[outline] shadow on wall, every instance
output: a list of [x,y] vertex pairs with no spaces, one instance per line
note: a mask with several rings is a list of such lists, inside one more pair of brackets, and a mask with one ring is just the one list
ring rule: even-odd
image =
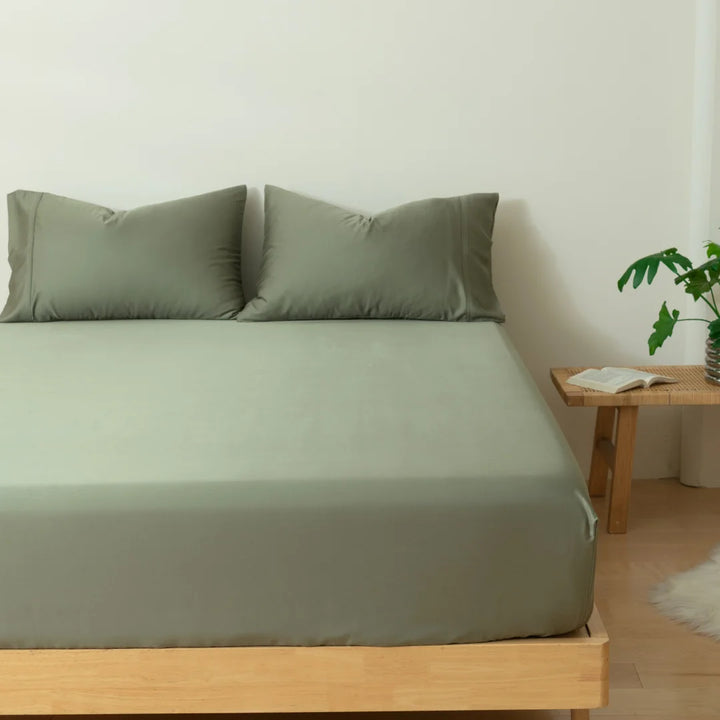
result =
[[243,261],[242,268],[242,280],[246,302],[255,296],[257,289],[257,282],[261,260],[262,252],[264,220],[263,215],[264,209],[262,188],[248,187],[243,225],[242,252]]
[[[567,408],[553,388],[548,369],[557,366],[590,365],[600,366],[616,364],[624,354],[620,339],[600,332],[588,319],[593,308],[579,309],[560,271],[552,248],[532,222],[525,200],[513,199],[500,202],[495,227],[493,253],[493,270],[495,287],[507,317],[506,329],[560,425],[584,472],[589,470],[595,409]],[[638,475],[668,476],[678,473],[680,414],[673,409],[664,408],[656,409],[643,409],[638,432],[635,469]],[[663,459],[659,457],[658,447],[665,447]]]
[[557,265],[553,250],[532,223],[525,200],[502,201],[498,210],[494,235],[493,266],[495,286],[507,316],[507,330],[539,385],[549,385],[548,370],[549,366],[581,364],[590,361],[597,362],[613,357],[620,348],[616,338],[600,334],[587,323],[587,314],[580,313]]

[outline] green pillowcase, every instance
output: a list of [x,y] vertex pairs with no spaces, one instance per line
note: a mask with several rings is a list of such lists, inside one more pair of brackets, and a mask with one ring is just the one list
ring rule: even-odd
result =
[[428,320],[488,320],[503,321],[504,317],[492,286],[491,267],[491,240],[498,195],[493,193],[425,200],[400,206],[371,217],[356,213],[272,186],[265,186],[265,241],[263,262],[257,297],[250,302],[239,316],[239,320],[294,320],[298,319],[389,318]]
[[18,190],[8,196],[9,224],[10,294],[0,322],[163,318],[176,319],[233,319],[243,306],[240,266],[241,232],[246,195],[245,185],[174,201],[119,211],[47,193]]

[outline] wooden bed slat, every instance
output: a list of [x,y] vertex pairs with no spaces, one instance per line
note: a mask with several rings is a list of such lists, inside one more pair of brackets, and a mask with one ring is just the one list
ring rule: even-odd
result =
[[0,714],[110,714],[460,710],[586,708],[600,707],[608,702],[608,639],[596,610],[583,632],[555,638],[505,641],[480,644],[397,647],[266,647],[70,650],[0,650]]

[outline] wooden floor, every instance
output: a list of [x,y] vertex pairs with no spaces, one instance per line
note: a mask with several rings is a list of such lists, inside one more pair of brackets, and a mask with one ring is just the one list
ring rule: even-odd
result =
[[[628,535],[608,535],[605,530],[605,499],[597,499],[596,508],[601,517],[596,601],[611,638],[611,702],[608,708],[592,712],[591,717],[619,720],[667,720],[720,719],[720,643],[699,636],[659,615],[647,601],[648,589],[667,576],[704,561],[712,548],[720,544],[720,490],[687,488],[672,480],[634,481]],[[283,716],[283,720],[440,720],[445,717],[458,720],[569,720],[569,711],[531,712],[358,714],[322,716],[294,715]],[[249,720],[271,720],[270,716],[237,716]],[[215,716],[222,719],[236,716]]]

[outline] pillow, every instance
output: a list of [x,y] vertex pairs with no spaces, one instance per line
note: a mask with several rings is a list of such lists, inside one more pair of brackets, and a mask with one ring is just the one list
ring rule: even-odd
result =
[[504,320],[494,291],[491,276],[491,240],[498,195],[493,193],[424,200],[403,205],[369,217],[272,186],[265,186],[265,239],[258,293],[237,318],[244,321],[271,320],[388,318],[430,320]]
[[243,306],[240,270],[240,247],[246,188],[239,186],[175,201],[120,211],[47,193],[18,190],[8,196],[9,226],[10,295],[0,321],[11,322],[70,320],[166,318],[179,319],[233,319]]

